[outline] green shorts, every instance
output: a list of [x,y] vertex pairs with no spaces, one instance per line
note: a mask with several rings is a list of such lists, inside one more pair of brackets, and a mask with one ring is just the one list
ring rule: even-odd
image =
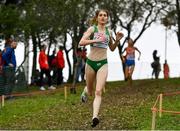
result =
[[92,68],[94,68],[92,69],[96,72],[104,65],[108,63],[107,60],[107,59],[102,60],[98,61],[93,61],[87,58],[87,59],[86,63]]

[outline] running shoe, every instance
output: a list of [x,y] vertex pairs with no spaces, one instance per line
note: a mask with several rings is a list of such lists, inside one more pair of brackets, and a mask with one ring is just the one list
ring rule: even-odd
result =
[[97,126],[99,123],[99,119],[97,118],[93,118],[92,123],[92,125],[91,125],[93,128]]
[[41,92],[42,91],[46,90],[42,85],[40,88]]
[[57,88],[53,86],[51,86],[47,88],[50,90],[55,90]]
[[83,92],[81,95],[81,101],[84,103],[86,103],[88,99],[87,95],[85,95],[87,94]]

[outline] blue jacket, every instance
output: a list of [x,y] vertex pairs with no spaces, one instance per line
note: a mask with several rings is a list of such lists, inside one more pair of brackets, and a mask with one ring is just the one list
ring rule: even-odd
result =
[[4,63],[3,67],[5,67],[9,66],[10,63],[14,65],[14,70],[16,67],[16,59],[14,49],[9,47],[6,47],[5,50],[4,52],[3,50],[2,57]]

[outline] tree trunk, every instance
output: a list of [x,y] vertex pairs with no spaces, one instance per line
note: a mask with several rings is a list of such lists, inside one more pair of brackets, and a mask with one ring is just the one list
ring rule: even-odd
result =
[[180,47],[180,5],[179,0],[176,0],[176,7],[178,20],[178,26],[177,24],[178,28],[177,35],[179,45]]
[[73,80],[72,79],[73,75],[71,74],[72,70],[72,67],[70,61],[68,53],[70,52],[65,49],[66,60],[67,60],[68,65],[69,69],[67,81],[69,82]]
[[71,75],[72,69],[72,67],[70,62],[69,53],[70,52],[72,48],[68,50],[66,49],[67,35],[68,34],[64,33],[64,40],[63,44],[66,57],[66,58],[68,65],[69,68],[67,81],[69,82],[73,80],[71,79],[72,77],[72,73]]
[[24,46],[25,46],[24,53],[24,60],[23,60],[25,72],[26,80],[28,84],[29,82],[29,45],[27,41],[25,41]]
[[36,37],[34,33],[32,33],[32,37],[33,47],[33,59],[32,72],[32,76],[33,76],[36,70],[37,60],[37,44]]
[[125,79],[125,65],[122,58],[122,46],[120,44],[118,47],[120,59],[121,59],[122,68],[124,76],[124,81]]

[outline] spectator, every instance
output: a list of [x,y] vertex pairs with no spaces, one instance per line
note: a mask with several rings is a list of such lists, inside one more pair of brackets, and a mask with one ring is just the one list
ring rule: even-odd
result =
[[165,60],[165,62],[163,66],[164,79],[168,79],[169,77],[169,66],[167,62],[167,60]]
[[77,69],[76,78],[76,82],[79,82],[80,81],[79,78],[81,76],[82,72],[82,52],[81,48],[79,48],[77,49],[76,60],[77,58],[76,65],[76,71]]
[[3,95],[4,93],[4,83],[3,70],[3,65],[2,54],[2,50],[0,50],[0,95]]
[[76,56],[75,66],[74,70],[75,68],[73,79],[72,88],[71,86],[70,91],[72,94],[76,94],[76,88],[75,90],[76,86],[75,88],[77,82],[80,82],[79,77],[81,77],[81,81],[84,81],[85,67],[86,53],[86,49],[83,49],[83,50],[80,48],[78,48],[75,56]]
[[82,61],[81,74],[81,80],[84,81],[85,69],[86,60],[87,56],[86,58],[87,52],[86,53],[87,49],[86,50],[85,45],[82,50],[82,54],[81,52],[82,57]]
[[61,85],[63,82],[63,69],[65,66],[64,58],[63,53],[63,47],[61,46],[59,46],[59,51],[58,51],[56,59],[57,63],[57,85]]
[[31,77],[31,85],[41,86],[40,85],[40,73],[38,69],[36,69],[34,76]]
[[16,61],[15,53],[14,49],[15,50],[17,46],[17,43],[14,41],[10,41],[12,42],[7,44],[10,44],[4,48],[6,49],[4,49],[2,54],[3,64],[3,73],[5,80],[4,79],[5,84],[4,82],[5,88],[5,93],[6,95],[10,95],[11,94],[14,87],[15,77]]
[[72,87],[70,89],[70,93],[72,94],[76,94],[76,83],[79,82],[79,77],[81,74],[81,68],[80,64],[82,63],[81,60],[82,62],[81,53],[81,48],[78,48],[76,53],[75,51],[75,64],[74,71],[73,80]]
[[12,38],[9,38],[9,37],[5,39],[5,43],[4,47],[7,48],[5,47],[10,47],[12,42],[13,42]]
[[2,75],[3,71],[2,72],[3,67],[3,63],[2,54],[2,50],[0,48],[0,75]]
[[52,71],[52,79],[55,79],[56,77],[56,58],[55,53],[56,55],[56,51],[54,48],[52,55],[51,54],[48,58],[48,62],[50,70],[50,75],[51,73]]
[[40,90],[46,90],[43,85],[43,80],[42,82],[43,78],[43,76],[45,73],[48,78],[48,87],[49,85],[48,89],[56,89],[56,88],[52,86],[52,84],[50,72],[48,61],[48,58],[46,54],[45,55],[46,45],[42,45],[40,49],[39,60],[40,70],[41,68],[40,77]]
[[160,59],[161,58],[157,56],[157,50],[154,50],[153,53],[153,60],[154,60],[151,64],[152,69],[153,67],[152,76],[153,79],[153,75],[155,75],[155,79],[158,79],[160,71],[161,71]]

